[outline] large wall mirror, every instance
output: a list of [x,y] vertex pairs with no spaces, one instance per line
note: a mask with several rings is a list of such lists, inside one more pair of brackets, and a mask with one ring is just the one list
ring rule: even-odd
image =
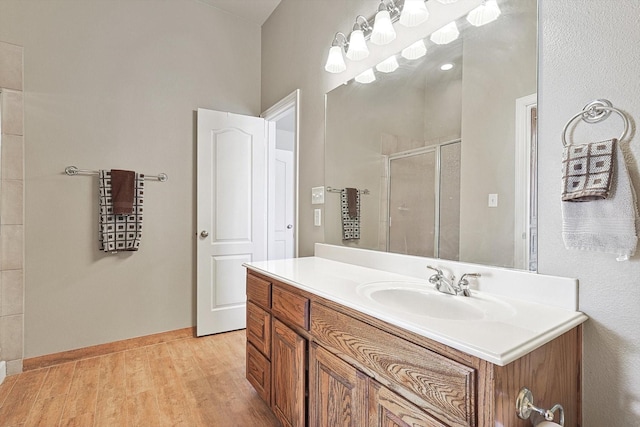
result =
[[[436,44],[426,37],[427,54],[413,61],[397,54],[398,70],[386,73],[374,69],[375,80],[368,83],[353,80],[332,90],[326,97],[325,187],[328,191],[325,196],[325,239],[327,243],[527,270],[536,270],[536,178],[537,2],[530,0],[497,0],[502,13],[496,20],[480,27],[471,26],[464,17],[456,21],[461,35],[449,44]],[[348,188],[358,189],[357,198],[340,191]],[[357,218],[354,211],[348,212],[349,202],[358,204]]]

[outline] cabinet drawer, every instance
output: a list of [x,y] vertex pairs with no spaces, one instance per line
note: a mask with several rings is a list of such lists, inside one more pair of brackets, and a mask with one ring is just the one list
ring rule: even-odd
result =
[[466,366],[405,340],[341,313],[337,312],[314,302],[311,319],[311,332],[318,342],[361,367],[366,372],[375,373],[375,377],[425,411],[449,425],[456,426],[476,426],[476,385],[477,377],[475,369]]
[[309,299],[290,292],[276,285],[273,287],[272,296],[272,314],[281,320],[292,325],[298,326],[309,331]]
[[250,274],[247,274],[246,288],[247,300],[250,301],[267,310],[271,309],[271,282]]
[[254,387],[258,394],[266,403],[270,405],[271,395],[271,366],[269,360],[254,347],[251,343],[247,343],[246,348],[246,378]]
[[268,358],[270,357],[271,337],[271,315],[267,312],[251,302],[247,302],[246,311],[247,318],[246,325],[246,332],[247,340],[253,344],[256,348]]

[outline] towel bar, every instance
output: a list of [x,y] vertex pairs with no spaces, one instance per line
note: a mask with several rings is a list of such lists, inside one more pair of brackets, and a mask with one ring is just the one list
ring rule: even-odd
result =
[[[331,188],[333,187],[327,186],[326,189],[327,192],[340,193],[341,193],[343,189]],[[370,195],[370,190],[366,189],[362,190],[359,190],[360,194]]]
[[610,116],[611,112],[615,112],[623,119],[624,129],[619,139],[620,142],[626,137],[629,127],[629,120],[625,113],[618,109],[612,106],[611,102],[605,99],[599,99],[589,103],[578,113],[571,117],[565,125],[562,132],[562,142],[565,147],[570,144],[567,143],[566,134],[570,126],[576,119],[580,118],[584,121],[591,124],[601,122]]
[[[75,166],[66,166],[65,171],[66,175],[70,176],[81,175],[98,175],[99,171],[94,170],[90,170],[80,169]],[[166,182],[168,179],[168,175],[165,173],[161,173],[157,175],[146,175],[145,173],[144,180],[156,180],[162,182]]]

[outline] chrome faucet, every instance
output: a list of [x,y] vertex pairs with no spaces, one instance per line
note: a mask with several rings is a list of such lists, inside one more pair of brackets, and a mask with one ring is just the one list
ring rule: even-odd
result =
[[452,295],[461,295],[467,297],[471,295],[467,278],[472,277],[477,278],[482,276],[477,273],[464,273],[456,285],[454,274],[447,278],[441,269],[427,265],[427,268],[435,271],[436,273],[429,277],[429,282],[435,285],[435,288],[440,292]]

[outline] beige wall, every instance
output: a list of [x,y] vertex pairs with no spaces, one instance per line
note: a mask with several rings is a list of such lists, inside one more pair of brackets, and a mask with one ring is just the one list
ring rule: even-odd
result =
[[23,146],[23,47],[0,42],[0,113],[1,123],[0,146],[1,150],[0,193],[0,361],[7,361],[7,373],[10,375],[22,371],[24,324],[24,256],[23,251],[24,233]]
[[[194,230],[195,210],[194,111],[199,107],[256,115],[260,113],[260,28],[195,0],[148,1],[144,0],[4,0],[0,2],[0,40],[24,46],[26,217],[26,256],[25,357],[29,357],[191,326],[195,323]],[[168,173],[167,183],[148,182],[142,246],[137,253],[103,254],[97,248],[97,178],[86,176],[69,177],[61,173],[68,164],[88,169],[117,168],[137,170],[147,174]]]

